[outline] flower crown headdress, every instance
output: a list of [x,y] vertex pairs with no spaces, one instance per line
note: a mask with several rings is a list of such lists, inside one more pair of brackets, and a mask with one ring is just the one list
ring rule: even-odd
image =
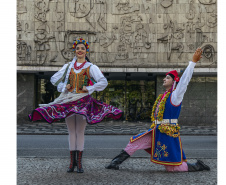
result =
[[81,38],[79,39],[75,41],[74,40],[73,47],[73,51],[75,52],[76,45],[82,43],[85,45],[86,49],[86,53],[89,53],[89,44],[85,39]]

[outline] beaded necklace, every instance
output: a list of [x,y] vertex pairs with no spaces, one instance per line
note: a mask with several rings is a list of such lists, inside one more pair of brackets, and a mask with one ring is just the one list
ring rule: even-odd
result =
[[86,63],[86,61],[84,62],[79,66],[77,66],[77,60],[74,64],[74,68],[77,70],[81,69]]

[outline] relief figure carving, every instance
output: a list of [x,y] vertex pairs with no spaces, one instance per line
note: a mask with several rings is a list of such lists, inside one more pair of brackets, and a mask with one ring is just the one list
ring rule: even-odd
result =
[[31,59],[31,46],[27,45],[27,43],[22,41],[17,41],[17,60],[20,61],[30,61]]
[[217,25],[217,14],[215,13],[208,13],[206,25],[210,27],[211,28],[218,26]]
[[116,12],[111,13],[114,15],[120,15],[132,13],[140,10],[140,5],[136,3],[136,4],[133,5],[135,6],[130,5],[130,4],[129,0],[128,0],[121,2],[122,1],[118,2],[117,6],[116,4]]
[[73,7],[72,8],[69,4],[69,0],[68,2],[68,6],[70,11],[70,13],[73,17],[80,18],[86,17],[90,12],[93,8],[94,4],[94,0],[90,0],[89,4],[85,3],[81,0],[76,0]]
[[17,6],[17,12],[18,14],[22,14],[27,12],[27,8],[24,4],[24,0],[18,0],[17,3],[18,3]]
[[195,8],[193,4],[194,3],[193,0],[191,0],[189,6],[189,11],[186,15],[186,18],[189,20],[193,20],[195,16],[196,13]]
[[129,57],[129,55],[126,49],[126,45],[122,43],[120,43],[117,48],[118,52],[116,55],[115,59],[118,60],[127,60]]
[[165,8],[167,8],[171,6],[173,2],[173,0],[163,0],[161,3],[161,5]]
[[43,64],[49,59],[49,54],[50,46],[49,41],[54,38],[56,37],[50,34],[50,30],[49,26],[45,23],[39,26],[37,30],[39,32],[35,34],[35,40],[36,56],[38,63],[42,65]]
[[49,10],[49,0],[40,0],[37,2],[35,2],[36,11],[35,12],[35,18],[40,21],[45,22],[46,22],[46,15]]
[[199,0],[200,3],[205,5],[209,5],[217,3],[216,2],[216,0]]

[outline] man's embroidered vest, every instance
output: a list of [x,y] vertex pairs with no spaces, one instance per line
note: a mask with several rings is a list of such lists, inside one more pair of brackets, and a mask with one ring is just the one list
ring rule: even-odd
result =
[[90,65],[89,67],[85,69],[81,69],[83,70],[79,73],[75,73],[74,70],[74,68],[71,68],[71,69],[68,80],[67,84],[70,84],[71,86],[71,88],[67,91],[72,92],[73,92],[75,88],[77,94],[78,93],[86,93],[82,91],[83,87],[83,86],[87,86],[91,85],[91,82],[92,80],[90,76]]

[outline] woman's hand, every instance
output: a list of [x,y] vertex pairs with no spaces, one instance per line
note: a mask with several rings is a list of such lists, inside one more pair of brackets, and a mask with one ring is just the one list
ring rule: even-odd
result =
[[196,63],[202,58],[201,54],[202,56],[202,52],[201,48],[197,48],[199,49],[196,49],[195,53],[194,53],[192,61]]
[[83,86],[82,92],[83,91],[84,92],[88,92],[87,88],[85,87],[87,86]]
[[66,87],[68,90],[72,87],[71,86],[70,84],[67,84]]

